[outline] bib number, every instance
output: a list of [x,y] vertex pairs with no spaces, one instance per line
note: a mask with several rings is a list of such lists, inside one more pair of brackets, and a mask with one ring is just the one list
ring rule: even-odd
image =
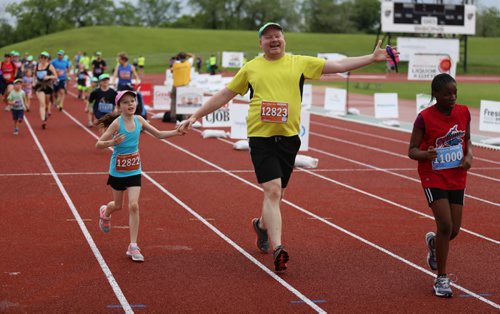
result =
[[263,122],[282,123],[286,123],[288,119],[288,103],[280,102],[262,101],[261,106],[261,121]]
[[432,162],[432,166],[433,170],[438,170],[449,169],[459,167],[463,159],[463,154],[462,145],[455,145],[448,147],[440,148],[436,148],[437,158]]
[[139,152],[134,152],[136,153],[126,154],[118,154],[116,158],[116,170],[119,171],[132,171],[137,170],[139,169],[141,164]]
[[3,78],[6,80],[10,80],[12,76],[11,73],[3,73]]
[[114,104],[110,103],[99,102],[98,105],[98,110],[103,113],[109,113],[113,111],[113,105]]

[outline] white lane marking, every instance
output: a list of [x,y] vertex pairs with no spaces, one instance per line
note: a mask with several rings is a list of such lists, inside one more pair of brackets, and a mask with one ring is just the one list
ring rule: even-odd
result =
[[[434,278],[435,274],[392,252],[341,227],[287,200],[283,198],[282,202],[287,204],[303,213],[320,221],[354,238],[388,255]],[[189,155],[194,158],[199,160],[208,165],[215,168],[236,179],[258,190],[262,191],[262,188],[234,174],[227,171],[223,168],[185,149],[166,140],[161,141]],[[457,284],[452,283],[453,286],[460,290],[465,292],[487,304],[495,308],[500,309],[500,305],[492,301]]]
[[[167,190],[147,173],[143,171],[142,174],[145,177],[159,189],[196,218],[204,224],[211,230],[254,264],[292,293],[317,312],[320,313],[325,313],[327,312],[318,306],[311,300],[287,282],[270,270],[227,236],[195,211],[188,206],[173,194]],[[91,132],[82,124],[67,112],[63,111],[68,117],[90,134],[97,139],[99,138],[92,132]],[[165,140],[160,140],[166,143],[170,143]],[[153,135],[147,133],[151,136]]]
[[[407,156],[405,155],[400,154],[386,151],[382,149],[380,149],[366,145],[360,144],[356,144],[348,141],[335,138],[317,133],[313,132],[310,132],[311,134],[327,139],[334,141],[337,141],[351,145],[361,147],[363,148],[372,150],[391,155],[407,159]],[[497,207],[500,207],[500,204],[487,200],[467,194],[466,195],[466,196],[482,202],[484,202]],[[493,178],[480,175],[477,176],[480,176],[485,177],[491,180],[498,181],[500,182],[500,179]],[[416,179],[411,178],[413,179],[411,180],[416,180]],[[417,180],[416,183],[417,182],[421,182]],[[313,148],[310,149],[313,150]],[[470,171],[469,174],[471,174]]]
[[25,117],[25,122],[50,172],[68,205],[80,228],[91,249],[112,289],[125,312],[126,313],[134,313],[130,305],[117,282],[95,243],[81,217],[59,178],[42,146],[32,128],[27,117]]

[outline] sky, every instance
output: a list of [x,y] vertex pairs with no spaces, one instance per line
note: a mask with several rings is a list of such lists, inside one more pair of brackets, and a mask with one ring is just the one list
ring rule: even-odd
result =
[[[487,8],[490,7],[494,7],[500,11],[500,0],[474,0],[474,2],[479,9]],[[0,0],[0,18],[7,18],[8,20],[12,20],[12,18],[5,10],[6,6],[10,3],[19,2],[22,0]],[[430,0],[418,0],[418,2],[432,3],[434,1]],[[458,0],[453,0],[452,3],[459,3],[462,1]],[[136,4],[137,0],[132,0],[128,2],[132,2]],[[410,0],[408,0],[404,0],[400,2],[406,2]],[[116,0],[115,2],[117,3],[120,1]],[[396,2],[399,0],[393,0]],[[444,0],[445,4],[447,0]]]

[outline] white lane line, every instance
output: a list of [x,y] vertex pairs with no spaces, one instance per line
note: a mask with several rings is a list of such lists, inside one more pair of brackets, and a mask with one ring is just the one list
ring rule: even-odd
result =
[[[287,200],[283,198],[282,202],[287,204],[303,213],[320,221],[354,238],[388,255],[434,278],[435,278],[435,274],[392,252],[341,227]],[[219,170],[227,175],[232,177],[262,192],[262,188],[234,174],[227,171],[223,168],[185,149],[166,140],[161,141],[177,149],[206,164]],[[500,309],[500,305],[492,301],[457,284],[452,283],[453,286],[462,291],[495,308]]]
[[[402,158],[408,159],[409,158],[405,155],[400,154],[386,151],[382,149],[380,149],[366,145],[360,144],[356,144],[349,141],[339,139],[328,136],[313,132],[309,133],[329,140],[342,142],[343,143],[355,146],[361,147],[367,149],[372,150]],[[477,200],[483,202],[490,204],[497,207],[500,207],[499,203],[492,202],[478,197],[472,196],[470,194],[466,194],[466,196]],[[489,177],[481,175],[477,175],[491,180],[500,182],[500,179],[494,178]],[[471,171],[469,174],[472,175]]]
[[125,312],[126,313],[134,313],[130,305],[117,282],[95,243],[70,197],[59,178],[42,146],[32,128],[27,117],[25,117],[25,122],[51,174],[68,205],[80,228],[91,249],[112,289]]
[[[325,313],[327,312],[317,305],[311,300],[287,282],[270,270],[264,265],[223,233],[195,211],[188,206],[173,194],[167,190],[147,173],[143,171],[142,175],[146,178],[164,193],[167,195],[178,204],[204,224],[211,230],[254,264],[292,293],[318,313]],[[90,131],[82,124],[66,111],[63,111],[69,118],[95,138],[98,139],[97,135]],[[160,140],[166,143],[171,144],[165,140]],[[152,136],[151,134],[147,133],[148,135]]]
[[[377,135],[367,132],[359,131],[345,128],[326,124],[325,123],[317,122],[311,122],[311,124],[314,124],[322,126],[328,128],[335,129],[347,132],[361,135],[374,138],[406,145],[406,147],[409,143],[409,141],[406,141],[390,138]],[[489,163],[500,165],[500,162],[498,161],[488,159],[475,156],[474,155],[474,159],[483,161]],[[393,131],[400,131],[402,130],[398,130],[390,129]]]
[[[403,171],[415,171],[415,168],[384,168],[368,166],[371,168],[339,168],[331,169],[327,168],[317,169],[307,169],[313,172],[345,172],[349,173],[354,172],[372,172]],[[158,171],[150,170],[147,173],[154,174],[190,174],[221,173],[217,170],[156,170]],[[35,172],[31,173],[0,173],[0,177],[36,176],[51,176],[51,172]],[[58,175],[61,176],[96,175],[107,175],[109,172],[98,172],[91,171],[87,172],[59,172]],[[228,170],[229,172],[236,173],[254,173],[254,170]],[[489,167],[477,168],[474,169],[489,170],[500,170],[500,167]],[[313,150],[320,152],[318,149],[310,148]],[[357,163],[354,160],[346,159],[355,163]],[[344,157],[337,157],[341,159]]]

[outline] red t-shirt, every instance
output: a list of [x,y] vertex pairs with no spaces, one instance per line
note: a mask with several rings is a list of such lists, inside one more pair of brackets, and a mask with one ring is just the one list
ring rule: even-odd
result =
[[[456,104],[448,116],[438,110],[436,104],[422,111],[418,116],[415,122],[415,127],[423,130],[424,135],[419,147],[422,150],[426,150],[430,146],[436,148],[462,145],[462,151],[465,156],[467,142],[465,140],[466,131],[471,119],[469,110],[467,106]],[[455,168],[439,170],[433,170],[431,161],[418,161],[418,171],[423,188],[438,188],[446,190],[458,190],[465,189],[466,181],[467,171],[461,168]]]
[[7,62],[2,62],[1,65],[1,70],[3,78],[7,83],[12,83],[15,79],[16,66],[15,65],[13,62],[5,63]]

